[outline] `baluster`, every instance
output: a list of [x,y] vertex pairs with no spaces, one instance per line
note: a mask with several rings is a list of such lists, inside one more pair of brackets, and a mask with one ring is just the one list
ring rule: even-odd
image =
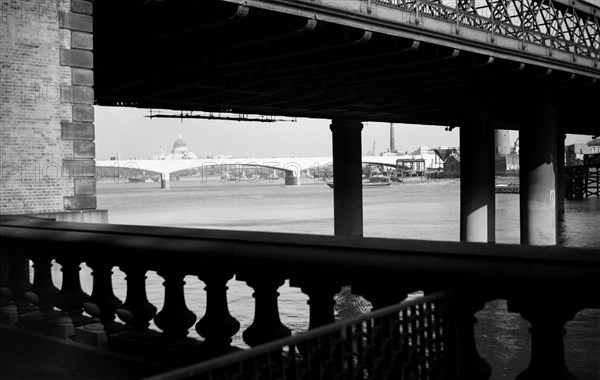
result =
[[[517,376],[517,380],[551,379],[560,380],[570,380],[576,378],[569,372],[565,362],[563,337],[565,333],[564,324],[574,318],[578,308],[563,302],[557,303],[556,298],[551,299],[542,299],[538,296],[532,296],[525,300],[509,303],[509,311],[519,311],[522,317],[530,322],[531,326],[529,330],[531,337],[531,355],[529,367]],[[564,297],[556,297],[562,299],[567,299],[568,295]]]
[[307,302],[310,307],[309,324],[309,329],[313,329],[317,327],[332,323],[335,321],[334,310],[335,302],[334,297],[341,289],[341,285],[332,283],[315,280],[310,282],[303,280],[301,283],[300,287],[303,292],[309,296],[309,300]]
[[52,269],[52,259],[48,257],[39,256],[41,257],[33,257],[34,279],[33,285],[30,291],[34,297],[36,302],[34,302],[39,309],[40,312],[50,318],[56,317],[58,314],[54,308],[59,291],[53,284],[51,271]]
[[26,329],[40,332],[44,330],[45,322],[59,317],[60,313],[54,308],[59,290],[53,285],[51,272],[52,264],[52,259],[44,256],[33,256],[34,282],[30,290],[25,295],[28,301],[36,307],[36,311],[22,315],[19,320],[19,326]]
[[92,269],[93,283],[92,293],[88,302],[95,304],[98,308],[98,315],[93,315],[100,320],[107,334],[111,334],[122,330],[123,325],[115,321],[117,309],[124,304],[114,295],[112,281],[112,269],[113,265],[96,260],[92,260],[87,263]]
[[193,326],[197,316],[187,308],[185,301],[184,288],[185,282],[184,280],[185,274],[179,271],[168,269],[170,270],[161,270],[157,273],[166,280],[163,283],[165,290],[165,295],[163,309],[158,313],[154,319],[155,324],[164,331],[162,337],[166,342],[175,342],[184,340],[187,337],[189,328]]
[[74,326],[81,326],[90,322],[90,318],[83,315],[83,310],[84,304],[90,297],[81,289],[80,276],[80,261],[77,259],[62,257],[56,261],[62,266],[61,271],[63,274],[63,279],[61,289],[56,300],[56,306],[70,317]]
[[157,334],[148,329],[150,322],[156,314],[157,308],[148,301],[146,293],[145,281],[146,279],[146,269],[135,265],[124,265],[119,267],[126,275],[125,279],[127,283],[127,293],[125,301],[121,308],[117,310],[118,317],[122,320],[133,330],[133,334],[122,334],[120,335],[153,336]]
[[291,330],[281,323],[278,308],[277,299],[279,295],[277,289],[283,284],[285,280],[281,278],[257,278],[246,280],[247,284],[254,289],[253,297],[255,298],[255,313],[253,323],[243,333],[243,339],[248,345],[253,346],[287,336],[291,335]]
[[7,257],[3,255],[0,255],[0,323],[11,325],[16,323],[18,318],[17,308],[12,301],[13,295],[11,291],[6,287],[9,275],[9,262]]
[[198,276],[206,285],[205,290],[207,295],[206,310],[205,314],[201,320],[196,324],[196,330],[201,336],[205,338],[205,344],[211,355],[218,355],[230,350],[231,337],[239,331],[240,323],[229,313],[227,299],[227,289],[226,282],[234,276],[230,273],[216,272],[203,274]]
[[31,304],[27,299],[25,293],[31,289],[31,283],[29,282],[30,274],[29,260],[27,257],[12,255],[8,257],[8,278],[6,286],[12,293],[12,300],[17,308],[18,315],[30,312],[34,309]]
[[456,299],[455,319],[458,368],[463,379],[482,380],[489,379],[491,372],[491,367],[489,363],[479,355],[475,341],[474,326],[477,320],[474,314],[485,307],[485,301],[478,299],[475,295],[471,296],[458,295]]
[[4,255],[0,254],[0,287],[4,287],[6,284],[8,280],[9,272],[9,263],[8,259],[9,258]]

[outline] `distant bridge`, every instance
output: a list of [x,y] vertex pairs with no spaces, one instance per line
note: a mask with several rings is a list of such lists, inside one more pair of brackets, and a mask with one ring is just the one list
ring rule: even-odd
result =
[[[163,187],[168,187],[168,179],[170,174],[189,169],[199,168],[202,176],[218,174],[222,173],[226,167],[236,166],[241,169],[253,167],[259,167],[286,172],[286,183],[293,183],[292,178],[298,178],[301,172],[311,169],[319,171],[333,168],[333,158],[329,155],[319,157],[251,158],[211,159],[153,160],[96,160],[96,167],[103,168],[118,168],[128,170],[143,170],[157,173],[161,175]],[[396,160],[406,156],[363,156],[361,161],[365,164],[372,164],[396,167]]]

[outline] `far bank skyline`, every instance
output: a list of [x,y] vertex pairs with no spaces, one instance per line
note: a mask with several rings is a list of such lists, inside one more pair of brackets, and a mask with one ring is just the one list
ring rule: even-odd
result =
[[[234,157],[310,157],[331,155],[331,143],[330,120],[316,119],[299,119],[295,122],[262,123],[197,119],[151,119],[144,117],[149,114],[149,109],[95,106],[96,144],[96,159],[107,159],[118,156],[122,159],[147,159],[158,153],[160,148],[169,153],[180,132],[190,151],[194,152],[200,157],[223,155],[230,155]],[[412,151],[421,146],[435,147],[442,146],[459,147],[459,127],[447,132],[444,126],[434,126],[395,124],[395,146],[398,151]],[[363,155],[371,151],[375,142],[375,154],[389,150],[389,123],[363,122],[362,147]],[[566,144],[587,142],[591,136],[567,135]]]

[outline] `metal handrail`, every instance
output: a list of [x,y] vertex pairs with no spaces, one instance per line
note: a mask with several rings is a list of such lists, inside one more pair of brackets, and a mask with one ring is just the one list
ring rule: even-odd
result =
[[[349,339],[345,332],[354,327],[361,326],[366,322],[380,321],[387,318],[397,323],[387,327],[393,329],[399,327],[404,320],[408,327],[407,315],[412,312],[414,317],[423,318],[420,323],[420,329],[431,328],[435,327],[441,336],[436,336],[432,333],[429,339],[438,340],[435,344],[444,352],[443,356],[439,353],[439,359],[447,361],[446,367],[451,369],[453,358],[449,355],[455,355],[456,351],[455,347],[448,347],[455,344],[451,324],[452,314],[451,307],[452,299],[449,292],[438,292],[429,295],[406,301],[370,312],[360,316],[337,322],[308,331],[297,335],[284,338],[260,345],[247,351],[242,351],[223,356],[197,364],[181,368],[147,378],[146,380],[176,380],[194,377],[195,378],[228,379],[225,369],[230,366],[234,366],[242,371],[246,363],[266,355],[285,355],[299,357],[311,355],[307,351],[302,349],[303,344],[313,347],[319,339],[339,333],[341,337]],[[441,321],[435,326],[431,321],[426,325],[425,319],[424,305],[430,305],[437,313],[437,318],[441,317],[442,311],[436,309],[444,307],[443,314],[448,320]],[[398,335],[391,332],[394,339],[401,340],[407,337],[408,331],[397,331]],[[397,354],[400,355],[402,349],[408,349],[408,347],[401,347],[401,342],[396,342],[399,348]],[[366,340],[374,339],[372,330],[370,337],[367,331]],[[424,335],[422,331],[414,331],[410,334]],[[418,342],[423,346],[429,343],[425,340]],[[252,374],[245,378],[251,379],[258,374]],[[347,347],[352,350],[357,351],[357,347]],[[303,354],[295,353],[297,347]],[[305,362],[310,362],[308,358],[304,358]],[[216,372],[223,376],[215,376]],[[410,349],[419,349],[416,347],[410,347]],[[339,369],[349,371],[349,368]],[[424,376],[416,378],[430,378]],[[262,379],[271,377],[259,377]]]

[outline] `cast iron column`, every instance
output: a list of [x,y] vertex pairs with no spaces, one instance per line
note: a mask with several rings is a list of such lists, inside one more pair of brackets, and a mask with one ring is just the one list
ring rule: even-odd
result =
[[489,114],[484,111],[476,111],[469,114],[461,126],[460,135],[460,242],[495,242],[495,131],[491,124]]
[[553,108],[548,106],[536,108],[530,111],[530,117],[525,124],[521,125],[520,132],[520,218],[521,244],[540,245],[555,245],[557,240],[556,176],[557,164],[557,111]]
[[362,164],[361,137],[362,123],[355,121],[334,119],[331,125],[333,149],[334,195],[334,235],[339,236],[363,236],[362,181]]
[[[495,242],[495,131],[492,125],[489,113],[482,109],[470,111],[461,125],[460,136],[460,242]],[[458,364],[461,374],[461,378],[472,380],[480,380],[489,379],[491,372],[491,366],[479,355],[474,337],[475,313],[482,308],[484,304],[461,302],[456,311],[461,315],[457,320],[456,330],[458,345]]]

